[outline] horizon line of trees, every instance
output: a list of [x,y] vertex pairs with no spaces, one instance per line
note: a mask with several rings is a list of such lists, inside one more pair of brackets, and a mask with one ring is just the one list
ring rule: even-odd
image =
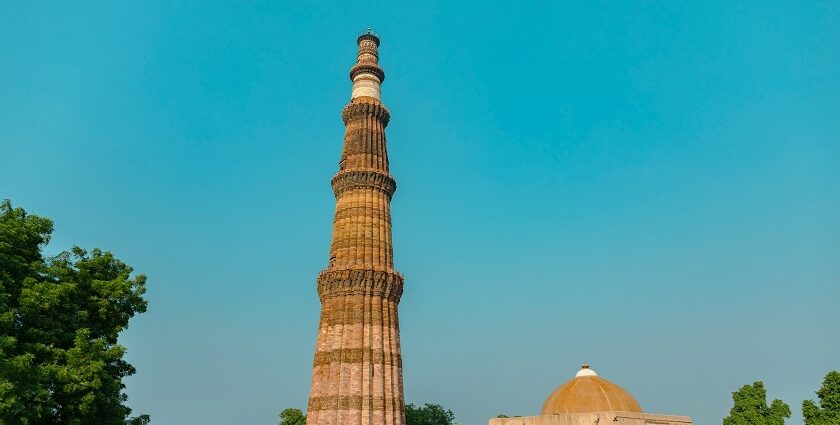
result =
[[[752,384],[743,386],[732,394],[733,405],[728,416],[722,419],[723,425],[785,425],[785,420],[791,417],[790,406],[777,398],[768,405],[766,390],[762,381],[757,381]],[[826,374],[820,388],[816,393],[818,401],[808,400],[802,401],[802,414],[805,425],[840,425],[840,372],[834,370]],[[420,408],[410,403],[406,405],[406,425],[456,425],[455,417],[452,411],[444,408],[440,405],[427,403]],[[306,416],[301,410],[294,408],[286,408],[280,414],[279,425],[306,425]],[[511,418],[506,414],[499,414],[495,418]]]
[[[438,404],[430,403],[426,403],[422,406],[417,406],[411,403],[405,405],[405,413],[406,425],[456,425],[454,413]],[[278,425],[306,425],[306,416],[300,409],[294,408],[286,408],[279,414],[280,420]]]
[[[723,425],[783,425],[791,415],[791,409],[786,403],[776,398],[768,405],[766,395],[766,390],[762,381],[757,381],[750,385],[745,385],[736,391],[732,393],[733,405],[728,416],[723,419]],[[801,406],[804,425],[840,425],[840,372],[835,370],[827,373],[820,388],[816,393],[819,401],[803,400]]]

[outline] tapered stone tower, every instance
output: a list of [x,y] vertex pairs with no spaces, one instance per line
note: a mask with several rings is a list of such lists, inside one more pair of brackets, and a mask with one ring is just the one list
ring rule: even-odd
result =
[[336,206],[328,267],[318,275],[317,286],[322,306],[315,353],[307,420],[308,425],[404,425],[404,401],[397,307],[403,290],[403,277],[394,270],[391,232],[390,201],[397,185],[390,174],[384,130],[389,121],[389,113],[380,100],[380,86],[385,74],[378,64],[378,49],[380,41],[376,34],[369,30],[357,38],[359,47],[357,61],[349,72],[353,85],[350,103],[343,108],[342,117],[346,127],[342,154],[338,172],[332,179],[332,187],[336,197]]

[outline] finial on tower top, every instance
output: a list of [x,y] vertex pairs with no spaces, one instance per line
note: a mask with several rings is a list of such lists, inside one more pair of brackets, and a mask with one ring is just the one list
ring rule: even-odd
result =
[[369,27],[366,30],[361,32],[357,39],[357,43],[361,43],[361,41],[365,39],[369,39],[373,41],[376,45],[378,47],[380,43],[379,37],[377,33]]

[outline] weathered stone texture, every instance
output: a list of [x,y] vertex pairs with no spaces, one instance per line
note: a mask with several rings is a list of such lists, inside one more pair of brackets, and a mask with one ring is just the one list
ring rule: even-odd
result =
[[356,64],[351,68],[351,79],[354,84],[351,102],[341,111],[346,130],[339,171],[331,181],[336,200],[329,265],[317,278],[317,287],[322,306],[314,359],[307,420],[308,425],[404,425],[404,401],[397,307],[403,291],[403,277],[394,269],[391,230],[390,201],[396,189],[396,182],[390,174],[386,145],[385,130],[390,118],[389,112],[379,101],[380,86],[385,74],[378,64],[378,37],[364,33],[358,40],[360,46]]
[[599,412],[543,415],[537,416],[527,416],[508,418],[497,418],[489,420],[489,425],[583,425],[600,424],[623,425],[692,425],[691,417],[670,415],[652,414],[637,412],[609,411]]

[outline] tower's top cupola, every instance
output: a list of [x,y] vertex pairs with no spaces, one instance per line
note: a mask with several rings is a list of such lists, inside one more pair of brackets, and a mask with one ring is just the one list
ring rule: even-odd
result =
[[357,44],[361,44],[363,40],[369,40],[373,42],[378,48],[380,41],[378,34],[370,28],[365,29],[367,30],[361,32],[357,39]]

